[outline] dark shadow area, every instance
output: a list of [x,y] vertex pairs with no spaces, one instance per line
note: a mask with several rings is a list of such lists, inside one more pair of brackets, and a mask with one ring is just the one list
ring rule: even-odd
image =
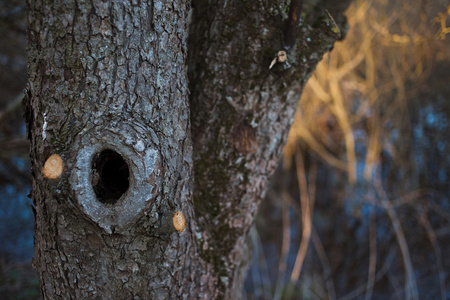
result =
[[26,13],[24,0],[0,1],[0,299],[40,299],[39,284],[37,274],[31,267],[31,259],[33,255],[33,233],[34,229],[32,208],[31,210],[32,201],[28,197],[31,187],[28,143],[26,139],[26,129],[22,116],[21,103],[26,83]]
[[104,150],[93,159],[92,172],[92,183],[94,191],[99,201],[106,204],[116,204],[121,197],[129,188],[129,169],[127,164],[121,155],[112,150]]

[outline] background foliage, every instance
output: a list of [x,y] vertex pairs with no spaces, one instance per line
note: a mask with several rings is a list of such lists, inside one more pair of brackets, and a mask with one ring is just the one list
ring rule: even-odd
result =
[[448,1],[357,1],[346,11],[350,27],[344,40],[336,44],[332,52],[325,56],[309,80],[299,104],[294,125],[290,133],[283,164],[261,209],[256,228],[251,234],[254,250],[254,261],[247,282],[250,299],[449,299],[450,242],[449,238],[450,196],[450,136],[449,131],[450,99],[450,55],[449,46],[450,6]]

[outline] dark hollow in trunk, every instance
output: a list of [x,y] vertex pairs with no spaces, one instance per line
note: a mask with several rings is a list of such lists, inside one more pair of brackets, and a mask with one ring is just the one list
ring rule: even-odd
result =
[[128,189],[129,185],[129,169],[127,164],[121,155],[112,150],[102,150],[94,159],[92,165],[93,178],[92,181],[93,188],[98,200],[102,203],[115,204]]

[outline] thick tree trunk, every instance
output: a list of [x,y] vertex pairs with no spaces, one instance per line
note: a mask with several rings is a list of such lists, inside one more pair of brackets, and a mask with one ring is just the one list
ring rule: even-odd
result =
[[[43,297],[50,299],[118,299],[165,299],[183,297],[194,298],[201,293],[207,298],[211,297],[215,285],[208,285],[208,271],[204,268],[193,240],[192,167],[186,68],[186,21],[187,7],[185,1],[152,1],[147,3],[131,1],[56,1],[52,3],[29,1],[29,80],[26,113],[30,139],[33,177],[33,196],[36,212],[35,253],[34,266],[39,272]],[[58,179],[45,179],[41,173],[44,162],[53,153],[60,155],[64,163],[64,172]],[[181,234],[172,227],[172,216],[175,211],[181,211],[189,224]],[[129,176],[120,176],[120,168],[128,168]]]
[[[303,23],[291,47],[283,39],[290,3],[267,1],[193,1],[189,42],[187,47],[187,16],[189,8],[187,1],[83,1],[71,0],[47,2],[28,0],[29,75],[25,106],[31,150],[33,185],[32,195],[36,213],[34,266],[40,274],[42,295],[49,299],[112,299],[239,298],[248,261],[246,238],[269,178],[279,158],[303,85],[324,52],[330,49],[337,36],[332,30],[333,24],[324,13],[310,25]],[[50,154],[58,154],[64,163],[63,173],[55,179],[46,178],[41,171]],[[187,226],[180,234],[173,226],[172,218],[177,211],[183,213]],[[269,63],[283,47],[288,48],[288,62],[279,62],[269,71]],[[190,68],[189,74],[191,95],[188,99],[186,62]]]
[[[195,183],[194,200],[198,225],[203,234],[199,242],[202,258],[213,266],[219,276],[219,289],[226,299],[238,299],[245,279],[248,255],[246,238],[257,212],[260,201],[264,197],[268,181],[279,161],[294,115],[304,85],[324,53],[329,50],[340,35],[333,28],[336,24],[328,16],[323,5],[312,7],[309,0],[304,2],[305,16],[314,16],[313,20],[305,21],[292,38],[292,32],[297,30],[294,18],[298,18],[302,1],[214,1],[213,5],[206,0],[193,1],[194,9],[189,38],[189,76],[191,95],[191,117],[193,130]],[[328,7],[340,24],[345,23],[341,12],[349,1],[342,1],[339,5]],[[280,50],[286,50],[288,59],[284,62],[279,61],[270,69],[271,62]]]

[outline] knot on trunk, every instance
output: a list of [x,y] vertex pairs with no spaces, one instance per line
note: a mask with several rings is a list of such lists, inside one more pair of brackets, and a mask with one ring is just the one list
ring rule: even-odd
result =
[[161,186],[162,176],[160,156],[155,135],[151,136],[138,132],[130,125],[122,125],[120,129],[92,130],[84,134],[75,144],[75,149],[79,149],[71,174],[70,182],[79,206],[86,215],[101,227],[110,233],[129,224],[141,213],[148,210],[156,197]]

